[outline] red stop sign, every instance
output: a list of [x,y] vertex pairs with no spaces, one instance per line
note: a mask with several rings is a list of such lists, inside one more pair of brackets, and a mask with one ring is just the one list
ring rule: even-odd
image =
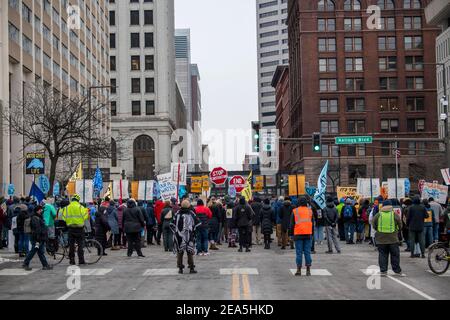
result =
[[237,190],[235,191],[239,193],[245,188],[246,184],[246,181],[244,177],[240,176],[233,176],[230,180],[230,185],[234,187]]
[[225,183],[228,177],[227,171],[223,168],[221,167],[217,167],[212,170],[210,174],[210,180],[216,185],[221,185]]

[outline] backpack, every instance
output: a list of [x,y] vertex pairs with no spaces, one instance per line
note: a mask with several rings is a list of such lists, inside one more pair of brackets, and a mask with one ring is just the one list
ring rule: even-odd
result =
[[350,205],[346,205],[343,209],[343,218],[346,219],[351,219],[353,216],[353,211],[351,206]]
[[26,234],[30,234],[32,233],[31,226],[31,217],[30,217],[24,220],[24,233]]
[[364,223],[368,223],[369,219],[367,212],[368,211],[366,207],[365,207],[362,209],[361,218]]
[[171,220],[173,217],[172,210],[170,210],[165,216],[165,220]]

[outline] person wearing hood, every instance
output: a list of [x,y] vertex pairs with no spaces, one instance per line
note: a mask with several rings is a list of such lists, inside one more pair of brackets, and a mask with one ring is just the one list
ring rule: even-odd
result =
[[197,229],[196,234],[197,232],[197,254],[200,256],[209,255],[208,250],[208,229],[209,225],[208,221],[212,218],[212,213],[210,209],[204,205],[204,201],[201,199],[197,199],[197,205],[195,209],[195,213],[201,223]]
[[408,227],[406,223],[409,209],[412,204],[412,202],[410,198],[406,198],[403,202],[402,207],[402,235],[407,247],[404,252],[410,252],[409,233]]
[[163,222],[161,219],[161,215],[162,211],[164,208],[164,202],[158,199],[155,203],[155,207],[154,212],[155,210],[155,215],[157,222],[157,232],[156,237],[157,245],[161,245],[162,227]]
[[165,206],[161,214],[161,219],[163,223],[162,228],[163,237],[163,241],[165,252],[168,252],[173,250],[173,237],[170,225],[172,221],[173,217],[177,211],[176,212],[172,206],[173,206],[173,202],[169,201],[165,201]]
[[218,204],[215,198],[213,197],[210,201],[208,205],[209,208],[212,214],[211,218],[208,221],[208,227],[209,235],[208,233],[210,245],[209,249],[212,250],[219,250],[219,249],[216,245],[216,241],[219,230],[219,222],[221,219],[221,204]]
[[120,250],[120,233],[119,229],[118,212],[116,206],[115,208],[115,203],[112,199],[109,203],[109,205],[106,210],[107,217],[108,219],[108,223],[111,229],[111,232],[113,237],[113,241],[111,250]]
[[157,224],[156,219],[154,212],[153,201],[151,201],[151,200],[147,202],[146,212],[147,218],[147,227],[146,225],[147,233],[147,245],[153,245],[153,239],[154,237],[156,241],[156,232],[155,228],[157,228]]
[[229,248],[237,248],[236,241],[238,231],[233,222],[233,214],[235,207],[234,202],[230,200],[229,199],[226,203],[226,213],[225,211],[226,219],[226,230],[228,245]]
[[313,213],[312,209],[308,207],[308,203],[306,197],[301,197],[299,200],[299,207],[294,209],[291,215],[290,222],[290,226],[291,234],[293,234],[295,243],[297,272],[294,274],[297,276],[301,276],[301,271],[303,263],[303,254],[305,258],[305,265],[307,269],[306,273],[307,277],[311,275],[310,268],[312,264],[311,249],[313,238]]
[[[294,208],[291,202],[289,197],[285,197],[285,202],[284,200],[283,205],[280,210],[281,225],[281,229],[282,245],[281,249],[285,250],[288,243],[289,236],[288,235],[290,225],[291,217],[292,212]],[[293,243],[291,243],[291,249],[293,249]]]
[[273,226],[275,223],[275,215],[274,211],[270,205],[270,201],[267,197],[263,203],[260,213],[261,217],[261,230],[264,237],[264,242],[265,246],[264,249],[270,249],[270,239],[271,235],[273,232]]
[[356,242],[361,244],[364,240],[366,236],[366,228],[368,233],[369,229],[368,224],[369,211],[370,203],[368,199],[361,199],[362,203],[358,209],[357,222],[356,226],[357,238]]
[[373,217],[373,225],[376,231],[376,242],[379,253],[379,262],[380,272],[383,276],[387,275],[389,258],[390,255],[392,270],[393,268],[394,273],[399,275],[402,273],[400,265],[400,255],[399,246],[398,231],[401,230],[401,217],[394,213],[392,203],[389,199],[383,202],[380,212],[379,212]]
[[97,213],[95,221],[95,239],[102,245],[103,251],[103,255],[107,255],[105,251],[107,246],[107,233],[110,229],[111,230],[110,226],[108,222],[107,208],[102,206],[101,206]]
[[425,250],[424,227],[424,222],[428,215],[427,211],[424,206],[420,203],[420,199],[417,195],[412,199],[412,204],[408,211],[407,222],[408,227],[409,231],[409,237],[411,254],[411,258],[415,258],[414,252],[415,246],[418,241],[419,244],[422,258],[425,258]]
[[179,274],[182,274],[184,268],[183,261],[184,251],[187,255],[188,265],[191,274],[198,273],[195,269],[194,260],[195,249],[196,247],[195,242],[196,238],[195,233],[196,229],[201,225],[200,221],[191,209],[191,203],[187,200],[182,200],[181,208],[175,215],[171,222],[170,227],[173,233],[173,251],[177,256],[177,265]]
[[261,198],[257,197],[255,197],[253,203],[252,201],[251,207],[253,211],[255,214],[253,222],[253,230],[252,234],[254,235],[255,244],[260,245],[261,243],[261,239],[260,241],[261,235],[261,216],[262,202]]
[[277,201],[274,202],[272,206],[273,209],[275,213],[276,223],[276,229],[277,245],[281,247],[282,245],[281,225],[282,220],[281,219],[281,209],[283,205],[284,200],[283,196],[280,196]]
[[428,216],[424,221],[424,232],[425,244],[425,248],[428,248],[433,242],[433,226],[435,222],[434,217],[434,212],[428,200],[424,198],[423,202],[423,206],[424,205],[427,211]]
[[433,241],[436,242],[439,240],[439,226],[440,218],[444,215],[444,211],[442,207],[439,203],[435,201],[433,197],[430,197],[428,200],[431,207],[433,211],[434,216],[433,233]]
[[123,229],[123,214],[126,208],[126,204],[124,203],[120,205],[119,206],[117,210],[118,221],[119,231],[119,241],[120,249],[126,249],[127,247],[127,240],[126,235]]
[[342,208],[341,215],[343,219],[346,241],[347,244],[354,244],[354,234],[356,226],[357,216],[357,211],[351,199],[347,197],[344,207]]
[[30,216],[28,212],[28,208],[20,206],[16,208],[21,208],[20,211],[17,216],[17,231],[19,235],[18,247],[19,253],[19,257],[24,257],[28,254],[29,250],[29,234],[25,232],[24,226],[25,224],[25,220],[27,220]]
[[239,247],[238,252],[242,252],[245,246],[246,252],[250,252],[249,246],[250,246],[251,239],[249,236],[251,221],[253,217],[253,212],[251,208],[247,203],[244,197],[239,198],[239,204],[236,206],[234,214],[234,224],[237,226],[239,234]]
[[339,201],[338,205],[336,205],[336,207],[338,214],[338,229],[339,237],[340,241],[346,241],[345,229],[344,224],[344,220],[342,214],[342,210],[345,205],[345,199],[343,198],[342,197]]
[[122,227],[127,236],[128,246],[127,256],[130,257],[135,249],[139,257],[145,257],[141,250],[141,238],[140,240],[141,231],[145,226],[145,221],[141,211],[137,206],[135,199],[129,199],[127,202],[127,208],[124,210],[123,215]]
[[331,197],[328,197],[326,201],[326,206],[323,210],[325,229],[328,247],[328,251],[325,253],[333,253],[333,243],[337,253],[341,253],[340,245],[337,239],[337,232],[336,227],[338,220],[338,213],[333,200]]

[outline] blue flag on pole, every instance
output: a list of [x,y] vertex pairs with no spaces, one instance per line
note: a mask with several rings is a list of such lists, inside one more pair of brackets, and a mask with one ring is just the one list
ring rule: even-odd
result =
[[33,182],[30,191],[29,196],[31,197],[35,197],[39,204],[45,197],[44,193],[40,190],[38,186]]
[[327,186],[327,176],[328,164],[328,160],[327,160],[319,176],[317,186],[317,190],[314,196],[314,200],[321,209],[324,209],[326,206],[326,201],[325,197]]
[[103,182],[101,170],[97,167],[94,177],[93,181],[93,185],[94,193],[96,197],[99,197],[100,193],[103,188]]

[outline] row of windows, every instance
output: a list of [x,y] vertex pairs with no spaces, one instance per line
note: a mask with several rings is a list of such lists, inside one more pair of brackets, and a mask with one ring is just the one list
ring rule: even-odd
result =
[[[130,70],[133,71],[140,71],[141,69],[141,56],[139,55],[132,55],[130,58],[130,66],[131,64]],[[152,55],[145,55],[144,60],[144,66],[146,71],[149,71],[154,70],[154,56]],[[116,71],[116,56],[111,56],[110,59],[110,70],[112,71]]]
[[[139,48],[141,47],[140,34],[141,33],[130,33],[130,47],[133,48]],[[150,48],[154,47],[154,38],[153,33],[148,32],[144,32],[144,47],[146,48]],[[114,33],[110,33],[110,46],[111,50],[116,48],[116,34]]]
[[[347,148],[347,156],[366,156],[366,145],[348,146],[340,146],[334,145],[322,144],[322,149],[321,153],[322,157],[328,157],[330,156],[335,157],[339,157],[339,152],[340,150],[342,155],[343,148]],[[408,148],[407,155],[426,155],[426,142],[408,142]],[[398,147],[398,142],[381,142],[381,155],[385,156],[394,155],[395,151]],[[365,171],[365,165],[362,165],[363,169],[357,168],[360,170]],[[390,174],[386,174],[387,177],[391,176]],[[385,169],[385,165],[383,165],[383,169]],[[394,166],[394,173],[395,171],[395,164]]]
[[[145,103],[145,115],[154,115],[155,113],[155,102],[152,100],[146,100]],[[132,115],[134,116],[138,116],[142,115],[141,110],[141,101],[132,101]],[[111,105],[111,116],[117,116],[117,102],[112,100]]]
[[[352,120],[348,120],[347,123],[346,133],[352,134],[365,133],[367,132],[366,125],[366,121],[362,119],[360,120],[354,119]],[[399,132],[399,127],[400,119],[382,119],[380,122],[380,133],[394,133]],[[337,134],[342,133],[339,129],[339,120],[328,120],[326,121],[320,121],[320,132],[323,134]],[[414,118],[412,119],[406,119],[407,132],[425,132],[425,119],[421,118]]]
[[[398,90],[398,81],[396,77],[380,77],[379,80],[379,90]],[[334,91],[338,91],[338,82],[336,78],[330,78],[326,79],[319,79],[319,89],[321,92]],[[413,89],[420,90],[424,89],[424,77],[406,77],[406,89]],[[345,90],[359,91],[364,90],[364,80],[359,78],[347,78]]]
[[[319,0],[317,3],[317,7],[318,11],[333,11],[341,8],[336,8],[335,2],[331,0]],[[357,11],[362,10],[361,1],[357,0],[345,0],[343,8],[346,11],[353,11],[351,10]],[[395,1],[393,0],[378,0],[375,4],[383,10],[391,10],[396,8]],[[420,0],[403,0],[402,4],[404,9],[419,9],[422,7]]]
[[[415,70],[418,71],[423,70],[424,62],[423,56],[405,56],[405,69],[409,71]],[[379,71],[393,71],[397,70],[397,56],[387,56],[385,57],[379,57]],[[319,58],[319,72],[337,72],[337,58]],[[345,58],[345,71],[363,71],[363,58]]]
[[[131,81],[131,93],[141,93],[141,79],[139,78],[132,78]],[[154,93],[155,91],[155,87],[154,78],[145,78],[145,93]],[[117,81],[114,77],[111,80],[111,85],[113,88],[111,89],[111,93],[113,94],[117,93],[117,91],[115,87],[117,86]]]
[[[344,48],[345,52],[363,51],[363,42],[361,37],[346,37],[344,40]],[[336,38],[318,38],[318,52],[336,52]],[[406,50],[423,49],[423,40],[422,36],[404,36],[404,46]],[[391,50],[396,50],[397,44],[396,46],[397,40],[395,36],[393,37],[378,37],[378,50],[382,51]]]
[[[378,104],[378,110],[381,112],[400,112],[398,97],[380,97]],[[406,97],[406,111],[411,112],[416,112],[425,111],[425,105],[423,97]],[[335,113],[339,112],[339,108],[338,99],[333,98],[331,99],[320,99],[319,105],[320,109],[320,113]],[[365,98],[346,98],[346,112],[365,112]]]
[[[317,27],[318,31],[336,31],[336,18],[319,18],[317,21]],[[404,17],[404,21],[403,26],[404,30],[420,30],[422,27],[422,18],[419,16],[415,16],[413,17]],[[362,31],[362,18],[344,18],[344,31]],[[379,24],[380,30],[394,30],[396,29],[394,17],[382,17]]]
[[[138,10],[131,10],[130,13],[130,25],[133,26],[139,26],[140,24],[140,11]],[[144,10],[144,25],[153,25],[153,10]],[[112,9],[109,13],[109,22],[110,26],[115,26],[116,24],[116,12]]]

